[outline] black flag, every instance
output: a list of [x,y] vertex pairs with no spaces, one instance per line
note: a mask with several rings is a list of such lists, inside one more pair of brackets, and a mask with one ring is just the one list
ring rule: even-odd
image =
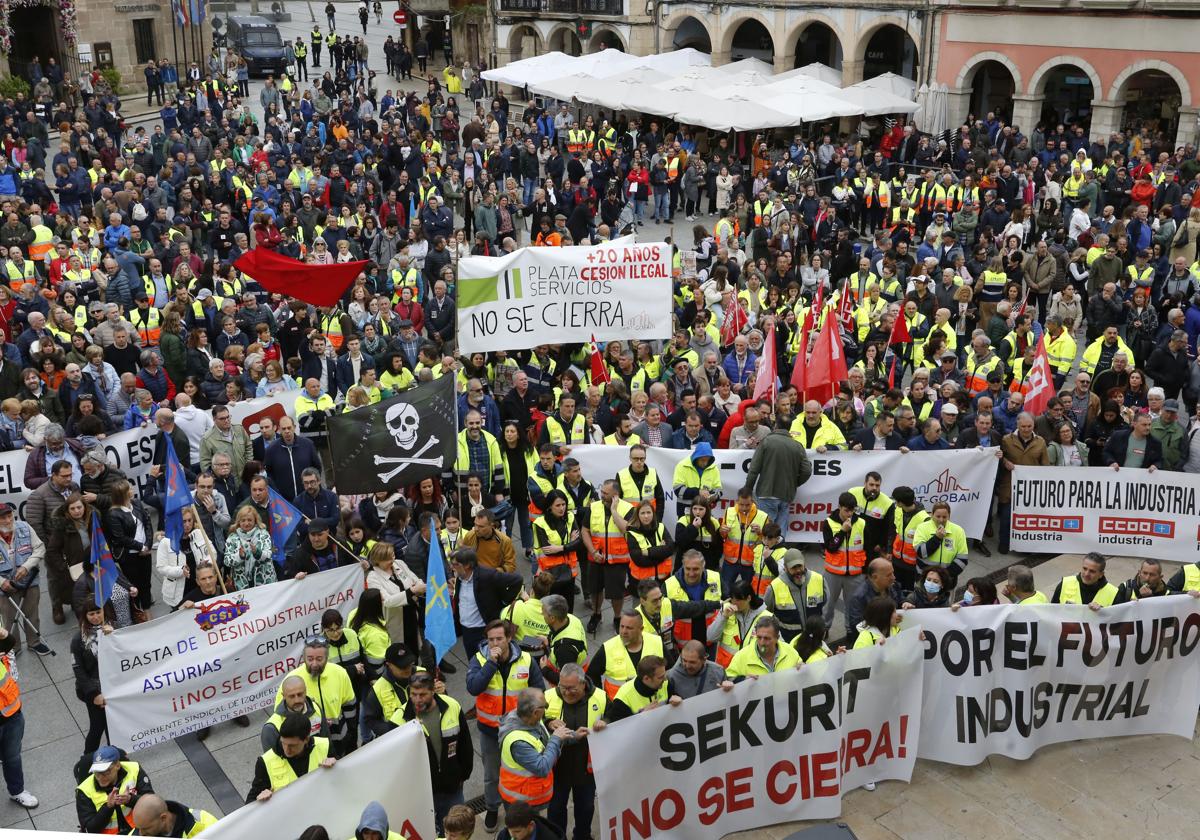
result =
[[328,418],[328,426],[335,481],[339,493],[349,494],[400,489],[429,477],[436,477],[451,469],[457,453],[457,410],[453,375],[449,374],[411,389],[393,398]]

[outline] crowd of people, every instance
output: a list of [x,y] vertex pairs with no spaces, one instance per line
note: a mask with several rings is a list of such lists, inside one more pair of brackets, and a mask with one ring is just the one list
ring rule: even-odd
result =
[[[1013,126],[992,114],[969,121],[949,140],[923,136],[901,121],[872,130],[730,137],[661,121],[484,100],[476,67],[451,67],[422,94],[378,88],[363,41],[340,39],[331,30],[289,46],[293,72],[267,82],[255,108],[239,58],[220,54],[180,78],[168,61],[146,66],[147,100],[167,90],[159,126],[126,130],[113,96],[51,106],[56,90],[5,102],[0,179],[0,449],[27,452],[23,509],[0,505],[0,761],[11,798],[36,808],[21,772],[22,713],[15,654],[49,655],[38,616],[43,572],[54,624],[78,623],[69,647],[89,726],[76,776],[79,825],[87,832],[193,836],[214,817],[159,795],[139,762],[108,744],[97,651],[112,631],[240,589],[359,564],[368,587],[348,617],[331,610],[277,691],[247,801],[253,803],[412,719],[426,734],[439,832],[463,840],[476,828],[463,793],[478,751],[484,769],[484,830],[519,839],[590,838],[595,798],[587,735],[633,714],[887,639],[904,610],[1050,601],[1104,605],[1200,588],[1196,563],[1167,579],[1156,560],[1119,585],[1104,578],[1105,557],[1092,554],[1046,598],[1026,565],[1010,566],[1004,586],[967,570],[973,547],[945,502],[924,509],[910,486],[883,492],[881,475],[864,471],[822,525],[821,564],[785,540],[790,502],[812,473],[808,452],[995,448],[1000,462],[988,537],[1008,553],[1012,469],[1021,464],[1200,471],[1200,372],[1199,153],[1138,131],[1089,142],[1084,125]],[[586,345],[557,345],[464,355],[456,352],[454,286],[461,257],[602,241],[646,223],[686,220],[688,233],[674,242],[674,334],[609,342],[599,350],[608,376],[594,381]],[[358,497],[327,486],[325,421],[445,375],[458,390],[459,456],[443,475]],[[338,306],[319,307],[269,292],[232,264],[252,248],[268,248],[315,265],[370,260]],[[785,381],[754,399],[770,331],[782,379],[832,318],[852,366],[831,400],[809,399]],[[443,677],[458,670],[421,638],[428,556],[440,540],[466,663],[466,695],[450,696]],[[179,553],[160,535],[169,440],[196,496]],[[110,434],[153,428],[152,488],[142,494],[104,450]],[[266,525],[271,488],[305,514],[280,566]],[[1023,411],[1035,350],[1043,338],[1059,392],[1038,417]],[[94,601],[93,512],[122,571],[108,603]],[[724,499],[714,448],[752,449],[744,490]],[[570,448],[586,442],[614,446],[612,477],[590,484]],[[253,437],[229,409],[255,396],[287,400],[288,417],[260,420]],[[410,79],[414,57],[425,73],[429,46],[386,48],[387,73]],[[670,477],[647,467],[647,445],[688,451]],[[367,805],[357,837],[394,837],[380,805]],[[336,68],[301,88],[328,46]],[[614,636],[598,642],[607,600]],[[663,525],[671,492],[678,524]],[[891,341],[902,317],[909,339]]]

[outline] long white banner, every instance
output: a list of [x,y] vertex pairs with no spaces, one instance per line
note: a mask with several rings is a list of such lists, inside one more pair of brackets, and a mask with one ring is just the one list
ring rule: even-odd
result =
[[536,345],[587,342],[593,335],[600,341],[631,338],[662,339],[671,336],[672,309],[671,246],[665,243],[637,243],[628,238],[595,246],[527,247],[501,257],[470,256],[460,259],[456,288],[459,349],[465,353],[532,348]]
[[410,840],[435,840],[433,799],[425,739],[419,724],[410,722],[360,748],[338,762],[334,767],[309,773],[263,802],[250,803],[222,819],[202,835],[220,840],[255,840],[298,837],[311,825],[323,825],[331,838],[355,837],[363,808],[372,800],[382,804],[388,816],[389,830]]
[[1200,491],[1200,474],[1126,468],[1117,470],[1082,467],[1016,467],[1012,481],[1011,546],[1015,550],[1061,553],[1082,553],[1096,551],[1151,558],[1189,558],[1200,550],[1200,512],[1197,508],[1197,496]]
[[[152,483],[149,471],[152,464],[154,441],[157,430],[154,426],[120,432],[107,437],[103,442],[110,464],[123,472],[135,486],[140,495],[148,492]],[[17,508],[19,517],[24,517],[24,504],[30,492],[24,482],[26,467],[31,453],[22,450],[0,453],[0,502],[6,502]]]
[[919,757],[955,764],[972,766],[995,754],[1023,760],[1043,746],[1062,742],[1127,735],[1164,734],[1193,738],[1200,696],[1200,615],[1192,598],[1184,595],[1148,599],[1095,611],[1083,605],[1058,605],[969,607],[955,612],[943,609],[905,611],[903,628],[920,627],[925,637],[924,693]]
[[709,840],[734,832],[794,820],[833,818],[841,813],[841,794],[870,782],[910,779],[915,762],[922,702],[922,685],[917,677],[922,647],[915,631],[889,639],[885,645],[834,656],[818,664],[742,682],[728,693],[718,690],[686,701],[678,707],[665,706],[641,713],[590,737],[598,790],[602,836],[631,840]]
[[134,752],[272,704],[281,678],[300,664],[304,639],[319,633],[322,612],[336,608],[345,615],[355,606],[365,584],[360,567],[352,566],[215,597],[190,610],[182,610],[141,625],[123,628],[104,638],[99,648],[100,675],[112,743]]
[[[813,464],[813,476],[800,487],[790,509],[787,539],[794,542],[821,542],[821,524],[835,511],[839,494],[863,483],[867,471],[880,472],[884,494],[899,485],[911,486],[918,501],[928,509],[934,502],[945,501],[951,505],[953,521],[963,527],[970,538],[980,538],[988,521],[997,464],[994,448],[936,452],[808,452]],[[570,455],[579,461],[585,478],[598,488],[600,481],[612,478],[629,463],[626,450],[600,445],[573,446]],[[722,509],[733,504],[745,481],[753,450],[713,450],[722,479]],[[690,451],[649,447],[646,463],[657,471],[667,500],[664,523],[672,529],[677,519],[672,480],[676,464],[690,455]]]

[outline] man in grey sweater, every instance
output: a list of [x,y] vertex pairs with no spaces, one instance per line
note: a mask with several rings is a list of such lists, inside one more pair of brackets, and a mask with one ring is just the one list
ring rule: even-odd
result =
[[727,691],[732,688],[732,683],[727,681],[724,669],[715,662],[709,660],[705,646],[698,640],[693,639],[685,643],[681,649],[680,658],[667,675],[669,696],[679,696],[685,700],[719,688]]
[[812,464],[803,445],[791,435],[785,423],[777,422],[775,429],[760,442],[751,461],[747,474],[746,485],[754,495],[758,507],[786,533],[788,510],[799,486],[805,483],[812,475]]

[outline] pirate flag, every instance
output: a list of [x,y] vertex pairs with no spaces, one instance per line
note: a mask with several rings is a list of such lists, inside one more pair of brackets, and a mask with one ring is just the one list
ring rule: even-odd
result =
[[456,456],[457,409],[453,375],[449,374],[406,391],[394,398],[331,417],[328,421],[330,447],[337,490],[343,494],[369,493],[379,490],[396,490],[451,470]]

